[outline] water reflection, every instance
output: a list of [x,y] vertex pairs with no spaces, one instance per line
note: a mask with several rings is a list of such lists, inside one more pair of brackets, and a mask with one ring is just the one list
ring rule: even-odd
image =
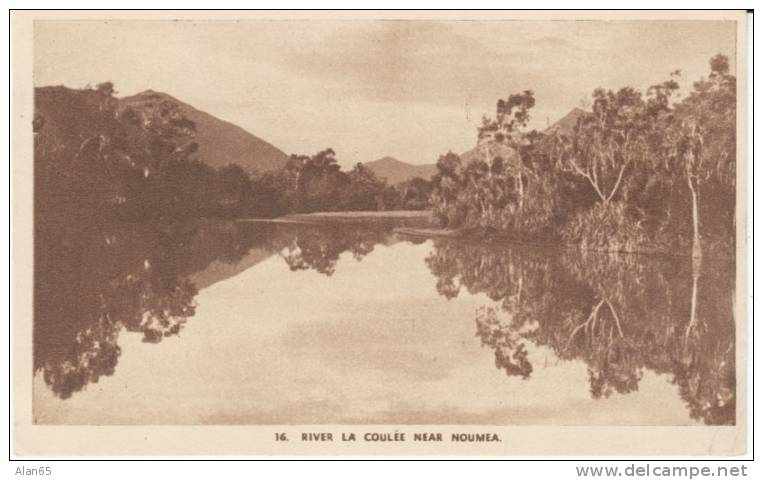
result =
[[494,350],[496,367],[505,371],[507,375],[529,379],[534,367],[527,358],[526,341],[551,348],[559,359],[582,360],[587,366],[591,397],[600,398],[637,391],[645,370],[669,375],[689,409],[690,416],[710,424],[733,424],[735,420],[735,334],[733,314],[733,265],[706,261],[703,265],[692,264],[691,260],[569,252],[546,252],[520,247],[506,248],[493,245],[477,245],[451,241],[438,241],[426,262],[437,280],[437,291],[446,298],[455,298],[463,288],[470,293],[484,293],[499,303],[499,307],[487,306],[476,312],[476,335],[484,345]]
[[333,274],[341,253],[349,251],[355,259],[359,261],[374,250],[374,246],[378,244],[388,244],[395,239],[389,227],[377,226],[317,226],[307,227],[296,225],[281,224],[268,226],[273,239],[272,248],[281,254],[292,271],[311,269],[328,276]]
[[[591,399],[622,397],[638,390],[648,372],[667,376],[676,387],[692,418],[708,424],[733,424],[735,420],[735,362],[733,305],[734,287],[733,265],[706,261],[700,266],[684,259],[659,259],[643,256],[617,256],[467,242],[444,239],[425,244],[428,255],[419,256],[419,267],[432,273],[427,309],[464,295],[486,295],[489,300],[474,313],[476,343],[491,351],[497,369],[527,386],[538,372],[538,348],[550,349],[558,361],[585,364]],[[158,343],[179,335],[196,312],[198,291],[233,277],[271,257],[288,266],[285,272],[316,271],[326,283],[337,274],[339,262],[361,261],[380,245],[392,246],[405,239],[393,233],[389,226],[351,225],[328,227],[281,224],[217,222],[193,222],[169,225],[105,225],[57,234],[42,229],[36,232],[34,356],[34,369],[58,398],[67,399],[103,377],[115,374],[122,351],[118,340],[123,332],[135,332],[147,343]],[[310,324],[312,338],[333,331],[324,341],[326,349],[334,348],[335,325]],[[373,264],[379,283],[394,277],[386,268],[400,269],[400,264]],[[367,332],[381,335],[371,326],[369,331],[345,332],[342,342],[362,334],[367,348],[374,349]],[[383,296],[375,306],[393,312],[402,298]],[[363,296],[365,292],[346,286],[337,296]],[[451,350],[453,367],[467,360]],[[436,348],[449,332],[441,332],[443,338],[430,338]],[[468,334],[459,333],[460,342],[469,342]],[[310,352],[336,358],[341,354]],[[409,335],[421,335],[412,324]],[[251,336],[257,337],[257,325],[253,323]],[[422,325],[430,321],[421,310]],[[396,363],[407,357],[400,351]],[[340,331],[354,328],[348,322]],[[443,371],[431,380],[445,378]]]
[[[313,269],[330,276],[341,253],[348,250],[359,260],[392,235],[388,229],[352,227],[304,229],[294,225],[272,225],[223,222],[191,222],[166,225],[101,224],[96,227],[54,234],[41,229],[36,235],[34,312],[34,371],[39,372],[55,394],[64,399],[115,371],[121,351],[118,341],[121,330],[141,333],[144,342],[159,343],[165,338],[179,334],[187,320],[195,314],[195,298],[198,290],[192,274],[202,271],[215,261],[234,266],[255,248],[263,249],[267,254],[280,254],[292,270]],[[205,286],[225,278],[205,278]]]

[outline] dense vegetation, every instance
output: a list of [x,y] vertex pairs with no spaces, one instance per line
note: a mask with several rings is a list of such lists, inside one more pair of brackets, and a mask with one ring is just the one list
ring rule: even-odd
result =
[[484,118],[478,133],[478,150],[485,155],[465,162],[452,152],[439,157],[432,198],[434,212],[444,226],[530,241],[561,242],[588,249],[618,251],[686,252],[699,259],[705,251],[714,256],[733,257],[735,216],[736,99],[735,78],[730,74],[728,59],[720,54],[710,59],[710,76],[695,82],[689,95],[680,100],[677,70],[667,81],[649,88],[645,94],[628,86],[615,91],[600,89],[593,91],[591,112],[581,111],[574,126],[539,131],[527,129],[535,99],[531,90],[498,101],[494,118]]
[[536,99],[530,90],[499,100],[494,118],[484,117],[472,155],[462,158],[450,152],[437,161],[437,173],[431,180],[416,178],[391,186],[361,163],[343,172],[331,148],[311,155],[292,155],[281,170],[250,173],[234,163],[216,169],[198,160],[194,126],[171,100],[120,104],[110,82],[83,91],[54,87],[37,89],[35,118],[36,212],[39,219],[78,224],[98,217],[144,221],[154,219],[265,217],[320,211],[431,209],[443,226],[522,241],[568,244],[594,250],[686,253],[698,258],[704,255],[732,257],[735,241],[736,90],[726,57],[718,55],[711,59],[709,76],[694,83],[690,93],[681,99],[675,71],[669,79],[642,92],[629,87],[593,91],[590,111],[577,110],[575,121],[541,132],[527,128]]
[[59,87],[38,88],[36,92],[34,125],[35,146],[36,212],[42,223],[63,219],[65,223],[80,224],[80,220],[111,219],[138,221],[208,217],[270,217],[295,212],[350,210],[427,209],[430,184],[424,179],[415,179],[392,186],[377,178],[369,168],[359,163],[351,171],[341,171],[333,150],[327,149],[314,155],[292,155],[283,169],[262,173],[248,172],[235,163],[215,169],[197,159],[198,148],[194,123],[184,117],[177,104],[164,98],[149,102],[122,104],[117,100],[112,83],[105,83],[93,88],[75,90]]

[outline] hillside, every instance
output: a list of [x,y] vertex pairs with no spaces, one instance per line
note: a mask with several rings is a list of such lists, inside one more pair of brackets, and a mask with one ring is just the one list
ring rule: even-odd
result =
[[248,171],[271,171],[280,169],[285,165],[288,159],[288,155],[266,141],[255,136],[234,124],[219,119],[209,114],[199,110],[172,97],[167,94],[148,90],[136,95],[120,99],[119,103],[121,107],[133,106],[137,107],[148,102],[156,102],[167,100],[176,103],[187,118],[196,124],[196,140],[199,145],[199,159],[205,163],[215,168],[235,162]]
[[420,177],[429,180],[437,171],[435,164],[413,165],[388,156],[382,158],[365,164],[368,167],[375,173],[377,177],[385,178],[389,184],[396,184],[416,177]]

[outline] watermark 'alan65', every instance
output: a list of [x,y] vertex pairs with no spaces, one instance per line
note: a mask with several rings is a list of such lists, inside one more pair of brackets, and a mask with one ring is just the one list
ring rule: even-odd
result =
[[52,475],[52,468],[49,466],[45,466],[30,468],[19,464],[15,470],[14,476],[48,476]]

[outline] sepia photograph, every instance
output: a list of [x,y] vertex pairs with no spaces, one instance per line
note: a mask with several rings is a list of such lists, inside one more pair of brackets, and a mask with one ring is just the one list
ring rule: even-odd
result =
[[14,187],[14,356],[15,448],[20,454],[65,455],[176,454],[332,455],[379,454],[574,455],[578,454],[739,455],[747,451],[746,159],[746,20],[744,11],[628,12],[303,12],[71,12],[15,12],[12,163]]

